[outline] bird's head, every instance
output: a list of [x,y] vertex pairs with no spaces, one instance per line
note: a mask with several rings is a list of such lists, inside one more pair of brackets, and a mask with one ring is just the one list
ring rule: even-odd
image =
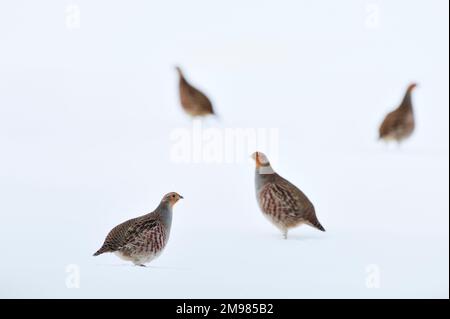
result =
[[409,92],[407,93],[410,93],[419,86],[418,85],[417,83],[411,83],[408,87],[407,91]]
[[270,163],[267,157],[264,153],[260,152],[256,152],[251,155],[251,157],[254,161],[255,160],[256,169],[257,168],[264,167],[266,167],[270,166]]
[[175,69],[181,78],[183,75],[181,68],[177,65],[176,67],[175,65]]
[[181,199],[184,197],[175,192],[170,192],[163,197],[162,202],[163,203],[167,204],[171,207],[172,207]]

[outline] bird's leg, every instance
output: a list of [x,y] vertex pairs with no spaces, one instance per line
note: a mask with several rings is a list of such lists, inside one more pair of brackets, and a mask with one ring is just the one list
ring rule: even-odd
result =
[[286,241],[287,237],[288,231],[289,230],[285,229],[282,231],[283,235],[283,239],[285,239]]
[[139,264],[136,266],[145,267],[147,266],[143,264]]

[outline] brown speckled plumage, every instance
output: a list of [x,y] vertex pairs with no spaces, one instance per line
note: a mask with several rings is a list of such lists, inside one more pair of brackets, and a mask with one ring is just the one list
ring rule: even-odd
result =
[[170,232],[172,216],[172,207],[182,197],[176,193],[170,193],[164,196],[160,204],[153,212],[124,222],[113,228],[107,236],[102,247],[93,255],[96,256],[108,252],[113,252],[123,259],[132,261],[135,265],[143,265],[149,262],[158,256],[162,251],[167,243]]
[[304,193],[294,185],[276,173],[272,168],[266,156],[262,152],[257,152],[252,155],[256,162],[255,183],[256,195],[259,206],[265,216],[276,226],[282,231],[285,238],[287,238],[287,233],[289,229],[303,224],[306,224],[325,232],[325,230],[317,219],[314,206]]
[[198,116],[205,116],[210,114],[214,114],[213,106],[211,102],[207,96],[199,90],[192,86],[186,79],[183,73],[179,67],[175,68],[177,69],[179,76],[179,92],[181,105],[185,112],[191,116],[195,117]]
[[387,114],[379,129],[379,135],[380,139],[387,141],[392,140],[400,142],[409,137],[413,133],[415,126],[414,114],[413,110],[412,99],[412,91],[416,88],[417,84],[411,84],[408,88],[403,100],[399,107],[393,111]]

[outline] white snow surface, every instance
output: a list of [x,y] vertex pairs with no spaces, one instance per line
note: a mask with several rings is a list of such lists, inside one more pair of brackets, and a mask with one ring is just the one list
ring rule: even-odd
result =
[[[26,1],[0,3],[0,243],[0,298],[430,298],[449,298],[449,100],[448,1],[421,1],[244,1],[145,1]],[[326,233],[304,226],[291,230],[288,241],[259,213],[254,194],[254,165],[249,159],[234,163],[176,163],[171,156],[173,131],[180,128],[192,129],[192,121],[179,110],[175,64],[182,65],[189,79],[212,98],[220,119],[205,119],[205,128],[277,128],[279,133],[278,153],[273,169],[303,190],[313,202]],[[121,222],[153,210],[165,193],[176,190],[186,198],[175,206],[170,240],[163,254],[146,268],[131,265],[110,254],[93,257],[110,229]],[[414,95],[417,129],[411,139],[399,147],[383,145],[377,141],[377,128],[385,113],[398,104],[409,81],[417,81],[420,85]],[[80,28],[66,28],[67,4],[80,8]],[[375,26],[366,21],[374,9],[379,16]],[[80,284],[73,288],[74,268]]]

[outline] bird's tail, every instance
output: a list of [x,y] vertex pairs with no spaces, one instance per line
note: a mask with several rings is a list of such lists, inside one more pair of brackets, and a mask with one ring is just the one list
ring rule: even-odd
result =
[[316,227],[318,229],[323,232],[325,232],[326,231],[324,227],[319,223],[318,224]]
[[93,254],[93,256],[97,256],[106,252],[108,252],[111,250],[108,247],[104,246],[102,247],[97,251]]
[[215,121],[220,122],[221,122],[221,118],[213,109],[212,114],[212,115]]
[[93,256],[97,256],[103,253],[101,250],[102,249],[99,250],[93,254]]
[[322,226],[318,220],[313,221],[315,222],[311,222],[311,226],[312,226],[317,229],[323,232],[325,232],[326,231],[324,227]]

